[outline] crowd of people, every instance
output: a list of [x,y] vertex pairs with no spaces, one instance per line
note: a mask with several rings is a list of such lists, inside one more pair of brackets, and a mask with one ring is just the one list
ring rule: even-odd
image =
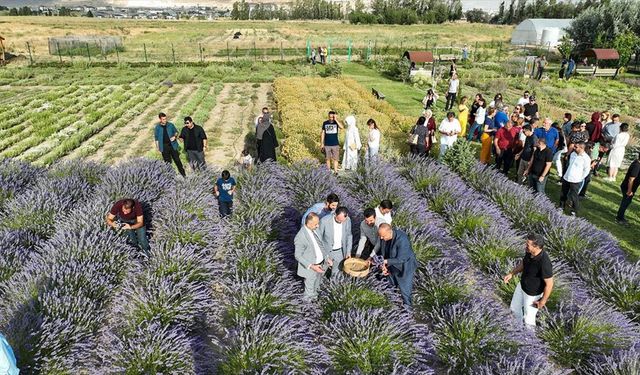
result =
[[[294,255],[297,262],[297,274],[304,279],[304,300],[309,301],[316,300],[324,279],[336,279],[338,274],[344,272],[343,265],[346,259],[356,257],[367,260],[369,266],[379,265],[378,277],[387,279],[390,284],[398,289],[406,306],[411,307],[414,278],[418,263],[409,238],[405,232],[393,226],[393,203],[389,200],[383,200],[377,207],[366,208],[363,212],[363,219],[359,226],[360,237],[355,247],[349,210],[340,204],[339,196],[332,193],[327,196],[324,202],[319,202],[308,209],[302,216],[301,227],[294,239],[295,250]],[[503,278],[503,283],[509,283],[514,276],[520,273],[521,277],[511,301],[511,309],[518,321],[524,323],[527,328],[533,329],[538,311],[545,306],[553,290],[553,269],[551,261],[544,248],[544,237],[532,233],[526,238],[524,258]]]
[[[478,93],[469,107],[466,95],[459,99],[457,115],[450,111],[453,107],[460,84],[454,68],[450,78],[447,91],[446,118],[436,127],[433,111],[438,96],[434,89],[428,89],[423,99],[423,112],[411,130],[408,139],[411,153],[421,156],[429,156],[432,146],[438,142],[436,134],[440,134],[440,158],[444,155],[447,149],[460,137],[481,143],[479,162],[493,166],[508,176],[513,176],[516,182],[527,185],[536,192],[545,193],[550,174],[555,167],[562,194],[558,203],[563,208],[568,208],[571,215],[576,215],[580,208],[580,200],[585,199],[591,178],[605,168],[607,175],[603,180],[607,182],[617,182],[617,174],[623,162],[627,144],[630,140],[629,125],[620,121],[620,115],[607,112],[593,112],[590,121],[577,119],[570,113],[565,113],[561,121],[554,121],[548,117],[542,117],[536,97],[526,90],[512,108],[503,99],[502,94],[497,93],[490,102]],[[619,224],[627,225],[625,213],[637,189],[639,173],[636,160],[631,165],[620,187],[623,197],[616,219]],[[540,67],[539,73],[545,68]]]

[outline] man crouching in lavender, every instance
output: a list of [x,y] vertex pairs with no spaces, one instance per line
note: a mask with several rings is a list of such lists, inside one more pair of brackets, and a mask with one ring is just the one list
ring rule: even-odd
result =
[[531,234],[527,237],[526,244],[526,253],[524,257],[515,268],[504,277],[503,282],[508,283],[515,274],[522,273],[521,279],[515,290],[510,307],[512,311],[520,322],[524,322],[526,327],[534,330],[536,317],[538,310],[545,306],[552,292],[554,283],[553,278],[553,273],[551,261],[546,251],[544,251],[544,239],[541,235],[535,234]]

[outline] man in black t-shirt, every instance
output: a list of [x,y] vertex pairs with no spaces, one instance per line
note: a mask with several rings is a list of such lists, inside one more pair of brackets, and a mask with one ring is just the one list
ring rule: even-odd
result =
[[191,117],[187,116],[184,120],[184,126],[181,131],[179,139],[183,141],[186,152],[187,159],[193,171],[205,167],[205,161],[204,152],[207,148],[207,136],[202,127],[194,123]]
[[522,273],[521,279],[516,288],[510,306],[511,310],[515,315],[518,321],[524,322],[526,328],[534,330],[535,325],[535,321],[538,310],[545,306],[550,296],[554,285],[552,264],[546,251],[544,251],[544,239],[541,235],[535,234],[531,234],[527,237],[526,244],[526,253],[523,259],[511,272],[504,276],[503,281],[507,284],[517,273]]
[[524,176],[525,176],[534,151],[537,144],[537,137],[533,134],[533,130],[530,124],[525,124],[522,128],[522,132],[525,136],[525,140],[521,151],[515,155],[515,160],[519,162],[517,170],[517,175],[516,179],[518,183],[523,184],[527,184],[527,181]]
[[630,165],[625,177],[625,178],[620,186],[622,194],[622,200],[617,214],[616,221],[621,224],[628,225],[628,223],[625,218],[625,212],[631,203],[634,195],[640,184],[640,154],[638,154],[638,158]]
[[538,138],[537,145],[530,162],[527,170],[524,174],[528,176],[529,187],[540,193],[544,193],[548,175],[550,171],[553,159],[553,153],[549,147],[547,147],[545,138]]
[[328,169],[331,170],[331,163],[333,162],[334,173],[338,174],[339,156],[340,149],[338,136],[339,134],[339,130],[345,128],[337,118],[335,111],[329,111],[329,119],[322,124],[321,141],[321,148],[326,157],[326,164]]
[[525,104],[524,107],[524,113],[525,119],[529,122],[530,122],[534,119],[539,119],[539,110],[538,105],[534,96],[530,96],[529,99],[529,103]]

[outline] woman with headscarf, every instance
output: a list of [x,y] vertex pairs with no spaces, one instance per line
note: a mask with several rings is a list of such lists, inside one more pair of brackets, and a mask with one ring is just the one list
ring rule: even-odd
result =
[[347,130],[345,138],[344,147],[344,170],[356,170],[358,162],[358,153],[362,146],[359,131],[356,125],[356,120],[354,116],[351,115],[346,117],[345,121],[347,125]]
[[594,112],[591,117],[591,122],[586,124],[586,129],[589,135],[589,142],[593,145],[591,154],[590,156],[592,160],[596,160],[598,158],[599,150],[599,142],[602,135],[602,130],[603,126],[601,120],[602,117],[600,112]]
[[258,125],[256,129],[257,148],[259,161],[264,162],[268,160],[276,161],[276,153],[275,148],[279,146],[274,128],[271,122],[270,113],[265,113],[258,119]]

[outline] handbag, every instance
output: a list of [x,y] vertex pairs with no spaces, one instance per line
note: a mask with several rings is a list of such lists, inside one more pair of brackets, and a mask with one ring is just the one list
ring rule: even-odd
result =
[[418,134],[414,134],[415,132],[415,127],[414,127],[409,134],[407,140],[408,144],[413,145],[417,145],[418,143]]

